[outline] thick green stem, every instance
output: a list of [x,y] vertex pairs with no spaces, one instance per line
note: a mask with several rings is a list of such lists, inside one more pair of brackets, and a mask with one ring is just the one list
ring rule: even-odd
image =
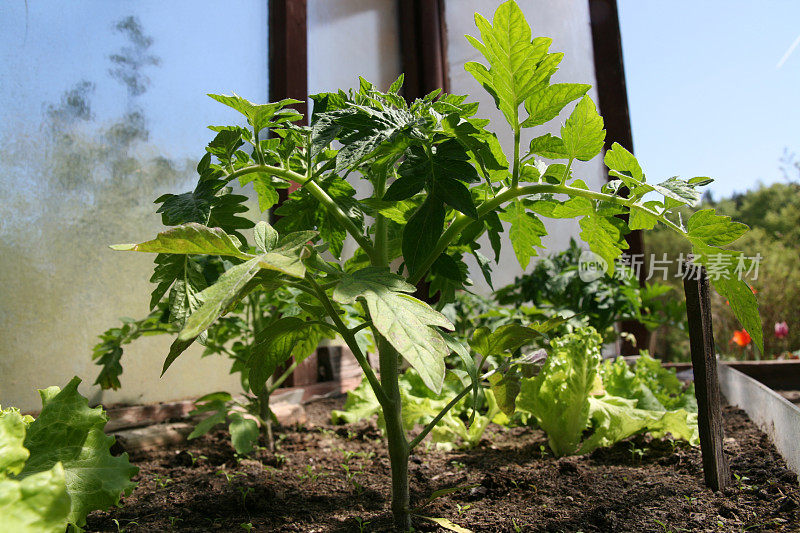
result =
[[408,475],[408,461],[410,451],[402,421],[402,401],[399,386],[399,354],[384,337],[378,336],[379,362],[382,388],[388,398],[388,402],[383,409],[390,460],[392,481],[392,495],[391,506],[395,529],[402,531],[407,531],[411,529],[410,503]]
[[[378,212],[375,218],[375,252],[372,258],[372,264],[376,266],[388,266],[388,226],[385,216]],[[374,187],[374,197],[379,199],[383,197],[385,190],[386,180],[388,171],[386,167],[382,167],[377,169]]]
[[[392,494],[391,505],[395,529],[401,531],[409,531],[411,527],[411,519],[408,474],[408,462],[410,450],[402,420],[402,399],[399,387],[399,372],[400,356],[391,344],[373,327],[373,334],[376,340],[379,354],[380,380],[380,387],[387,398],[386,404],[382,405],[390,459],[392,482]],[[388,267],[388,227],[385,217],[379,213],[376,217],[375,230],[375,253],[371,260],[373,266]],[[375,198],[381,198],[385,191],[388,167],[378,167],[375,172],[374,193]]]

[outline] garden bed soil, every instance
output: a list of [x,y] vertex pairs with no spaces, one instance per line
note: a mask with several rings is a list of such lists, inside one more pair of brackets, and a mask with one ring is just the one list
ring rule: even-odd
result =
[[[796,475],[788,470],[769,439],[750,422],[742,410],[725,407],[725,451],[737,480],[723,493],[714,493],[703,485],[700,450],[685,444],[639,436],[581,457],[553,458],[540,429],[492,427],[475,450],[445,452],[421,449],[411,460],[410,475],[413,505],[421,505],[434,491],[455,487],[464,488],[430,502],[418,514],[430,517],[443,517],[474,531],[507,532],[715,532],[800,531],[800,492]],[[283,429],[275,454],[260,449],[250,458],[237,460],[226,433],[220,431],[176,447],[132,454],[132,460],[139,468],[138,487],[123,505],[108,512],[96,512],[89,516],[87,531],[243,531],[276,532],[309,532],[389,531],[389,463],[380,432],[373,423],[333,427],[329,422],[329,410],[342,407],[342,397],[307,404],[308,424]],[[418,518],[414,527],[419,531],[446,531],[429,520]]]

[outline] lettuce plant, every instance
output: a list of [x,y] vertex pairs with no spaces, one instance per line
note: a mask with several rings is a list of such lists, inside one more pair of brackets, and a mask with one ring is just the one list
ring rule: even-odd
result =
[[[611,268],[626,246],[624,236],[630,229],[649,229],[661,223],[690,240],[698,263],[708,263],[712,254],[722,254],[731,266],[713,283],[760,346],[760,325],[755,298],[735,269],[743,254],[723,248],[744,233],[747,227],[707,210],[697,213],[685,225],[671,216],[677,206],[696,203],[707,178],[673,179],[649,184],[634,155],[615,143],[603,158],[614,179],[595,192],[573,173],[573,162],[594,159],[604,149],[604,124],[587,92],[590,86],[549,82],[564,55],[549,51],[550,38],[534,37],[518,6],[512,0],[499,6],[492,23],[476,15],[480,38],[468,37],[486,61],[466,63],[465,67],[493,97],[514,137],[513,153],[507,158],[486,120],[475,117],[479,107],[464,96],[444,95],[437,91],[409,104],[400,96],[402,77],[383,93],[363,79],[358,89],[314,95],[310,128],[293,124],[302,117],[288,107],[295,99],[258,106],[237,95],[212,97],[244,115],[249,127],[215,126],[216,135],[198,167],[199,179],[194,191],[158,198],[164,223],[172,227],[148,242],[114,246],[117,250],[158,253],[154,277],[160,294],[176,286],[186,320],[164,363],[164,370],[213,323],[256,288],[292,287],[307,295],[307,314],[280,318],[257,333],[248,362],[250,391],[258,391],[281,363],[306,347],[318,327],[339,335],[354,353],[381,407],[392,473],[392,510],[396,527],[405,531],[411,527],[408,475],[408,457],[454,405],[467,396],[477,397],[481,383],[472,351],[446,334],[454,325],[438,311],[412,295],[423,280],[442,304],[469,282],[464,255],[475,255],[486,277],[491,277],[491,261],[478,252],[477,238],[487,233],[497,261],[504,223],[519,263],[526,268],[547,231],[540,217],[578,219],[582,238]],[[453,352],[462,362],[470,381],[414,438],[407,437],[399,379],[401,360],[414,368],[424,385],[438,395],[445,385],[445,358]],[[299,185],[277,212],[283,217],[273,227],[262,221],[255,225],[254,246],[238,231],[254,225],[239,215],[245,210],[227,185],[234,180],[254,187],[263,206],[277,202],[276,186]],[[541,334],[538,327],[511,325],[477,336],[471,347],[483,358],[508,356]],[[577,99],[558,137],[547,133],[522,146],[522,129],[546,124]],[[233,264],[210,286],[198,274],[198,261],[205,256],[222,256]],[[371,367],[355,334],[366,330],[370,333],[378,351],[378,372]],[[493,377],[499,407],[508,407],[517,391],[499,375]],[[343,305],[358,308],[359,321],[345,323]],[[345,238],[355,241],[355,253],[343,258]],[[367,196],[359,196],[351,183],[363,179]]]
[[[600,350],[603,338],[592,328],[588,327],[550,341],[552,348],[541,372],[532,379],[522,379],[515,407],[530,413],[547,434],[550,448],[556,456],[590,452],[599,446],[608,446],[637,433],[647,431],[658,437],[670,433],[675,438],[697,442],[697,417],[683,409],[668,410],[656,400],[655,394],[639,376],[628,368],[622,359],[603,367]],[[666,375],[677,381],[674,375],[659,373],[659,381],[666,382]],[[661,394],[673,385],[670,381],[667,386],[655,389]],[[646,377],[651,378],[655,368],[650,364]],[[665,372],[657,361],[653,360],[658,369]],[[680,396],[684,395],[679,383]]]
[[115,457],[108,452],[115,439],[103,432],[107,417],[101,408],[89,408],[87,400],[76,391],[81,379],[73,378],[63,390],[53,387],[40,391],[43,407],[37,419],[21,415],[14,407],[0,411],[0,530],[24,533],[31,532],[63,532],[69,523],[76,530],[85,525],[85,519],[89,512],[118,505],[121,496],[130,494],[135,486],[130,480],[139,470],[128,462],[127,454]]

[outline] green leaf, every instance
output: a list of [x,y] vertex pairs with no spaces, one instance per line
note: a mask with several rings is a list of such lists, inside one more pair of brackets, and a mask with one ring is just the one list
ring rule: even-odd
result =
[[606,133],[603,127],[603,120],[597,112],[594,102],[588,96],[584,96],[577,105],[561,130],[561,136],[567,157],[587,161],[598,155],[603,148]]
[[225,423],[227,418],[227,407],[223,407],[222,410],[215,412],[211,415],[201,420],[195,427],[192,432],[188,435],[187,439],[192,440],[206,434],[216,426]]
[[257,422],[251,418],[246,418],[240,413],[234,412],[230,414],[229,430],[231,437],[231,441],[237,454],[242,455],[248,454],[252,451],[255,444],[257,444],[259,435],[259,428]]
[[342,410],[331,410],[331,416],[332,424],[353,424],[363,419],[370,419],[373,415],[377,414],[381,416],[382,410],[375,394],[365,377],[361,382],[357,388],[347,393],[347,399]]
[[170,350],[162,366],[162,370],[161,375],[163,375],[178,356],[179,356],[194,342],[195,338],[183,339],[176,338],[170,346]]
[[199,299],[204,303],[190,315],[179,335],[179,340],[188,340],[195,339],[213,323],[230,307],[232,303],[239,301],[247,295],[243,290],[258,272],[261,268],[261,256],[255,257],[244,263],[232,267],[222,274],[216,283],[207,288],[200,293]]
[[552,85],[544,84],[537,87],[525,101],[525,107],[530,116],[520,125],[524,127],[531,127],[544,124],[556,117],[567,104],[585,95],[592,86],[584,84],[561,83]]
[[484,173],[490,175],[492,181],[498,181],[505,175],[508,168],[508,162],[497,137],[494,133],[486,130],[483,123],[488,121],[472,120],[461,118],[456,112],[447,116],[441,123],[444,130],[457,138],[467,149]]
[[471,381],[473,394],[472,407],[472,412],[470,416],[469,425],[473,422],[478,406],[480,386],[480,380],[476,363],[472,355],[466,347],[458,340],[453,336],[444,332],[440,332],[440,334],[447,344],[448,348],[454,352],[460,359]]
[[587,198],[575,196],[563,202],[555,200],[538,200],[528,204],[531,211],[549,218],[575,218],[581,216],[592,215],[595,211],[593,201]]
[[151,293],[150,309],[154,309],[159,303],[163,297],[177,279],[184,275],[184,270],[186,266],[186,256],[175,254],[158,254],[154,260],[155,266],[149,281],[156,286]]
[[232,160],[237,149],[243,145],[242,135],[244,130],[238,127],[222,128],[213,140],[206,146],[206,151],[219,159],[222,163],[230,163]]
[[259,221],[254,228],[254,237],[257,248],[262,252],[269,252],[278,245],[279,235],[277,231],[269,224],[263,221]]
[[716,214],[715,209],[704,209],[696,212],[690,217],[687,224],[688,238],[693,241],[697,240],[709,246],[723,246],[732,243],[747,232],[748,226],[738,222],[733,222],[730,217]]
[[667,180],[656,185],[651,185],[653,189],[666,197],[677,201],[678,205],[685,204],[694,207],[700,202],[701,194],[697,190],[695,185],[691,185],[686,181],[673,176]]
[[240,250],[241,244],[237,238],[227,234],[221,228],[211,228],[195,223],[188,223],[168,230],[157,235],[156,239],[138,244],[127,244],[111,245],[112,249],[120,251],[133,251],[155,253],[180,254],[201,254],[227,256],[231,256],[243,259],[251,257]]
[[547,134],[531,139],[530,148],[531,153],[538,155],[547,159],[567,159],[569,156],[563,142],[560,138],[553,136],[549,133]]
[[692,250],[694,261],[706,267],[708,276],[713,286],[718,293],[729,301],[730,308],[742,326],[750,335],[757,347],[763,351],[763,335],[761,318],[758,312],[758,302],[749,285],[744,281],[743,277],[749,269],[751,261],[743,253],[709,246],[698,240],[692,240]]
[[588,453],[600,446],[609,446],[636,433],[647,431],[657,438],[670,434],[676,439],[686,440],[695,445],[699,442],[697,415],[691,414],[682,409],[671,411],[658,411],[635,408],[636,401],[607,395],[596,398],[589,397],[589,418],[594,433],[581,444],[579,453]]
[[29,455],[28,451],[23,445],[27,425],[18,410],[14,409],[0,410],[0,480],[10,475],[15,475],[21,472]]
[[474,182],[480,180],[477,171],[469,162],[469,156],[463,146],[455,139],[450,139],[431,148],[430,152],[419,146],[413,146],[407,151],[405,159],[398,169],[399,178],[390,186],[383,198],[385,200],[405,200],[421,191],[426,184],[448,204],[453,197],[455,204],[449,204],[468,215],[476,211],[468,191],[459,181]]
[[28,476],[21,480],[0,478],[0,531],[26,533],[62,533],[66,530],[70,508],[70,497],[67,491],[65,471],[61,463],[56,463],[52,468]]
[[613,363],[610,359],[605,360],[601,368],[602,381],[606,394],[636,400],[635,408],[664,411],[665,407],[658,399],[650,387],[634,373],[622,357],[618,357]]
[[630,152],[617,142],[614,142],[611,148],[607,150],[604,159],[605,165],[610,169],[626,175],[632,178],[636,182],[645,183],[645,176],[637,160]]
[[437,326],[453,330],[454,326],[442,315],[427,304],[405,293],[413,292],[415,288],[407,283],[400,277],[390,273],[387,269],[368,267],[343,277],[334,290],[333,295],[334,300],[342,304],[350,304],[359,299],[365,302],[375,329],[416,369],[426,386],[438,394],[441,390],[445,373],[444,358],[450,353],[450,349],[437,331],[432,326]]
[[257,194],[259,208],[262,213],[270,209],[279,202],[279,196],[275,187],[272,183],[271,177],[266,175],[258,175],[254,181],[254,189]]
[[374,198],[368,198],[361,201],[362,205],[366,206],[373,216],[378,212],[388,219],[401,225],[405,225],[411,217],[415,209],[421,205],[421,201],[410,200],[402,201],[386,201]]
[[509,324],[498,327],[495,331],[490,333],[487,328],[480,328],[482,333],[475,335],[473,347],[477,352],[484,356],[495,355],[508,355],[509,352],[513,352],[519,348],[542,336],[542,332],[535,329],[535,324],[531,327],[522,326],[517,324]]
[[506,376],[496,373],[489,376],[490,387],[496,402],[501,411],[509,417],[515,413],[516,407],[516,399],[520,392],[521,388],[519,377],[510,375]]
[[628,226],[631,231],[644,229],[645,230],[649,230],[654,228],[658,222],[658,218],[655,216],[640,209],[632,208],[630,211]]
[[315,350],[320,339],[318,328],[296,317],[284,317],[277,320],[257,333],[248,363],[250,369],[249,376],[249,383],[251,391],[255,394],[259,394],[269,378],[275,371],[279,365],[294,355],[297,360],[303,360]]
[[234,94],[230,96],[228,95],[208,94],[209,97],[234,109],[241,113],[247,118],[248,122],[254,129],[256,133],[265,128],[275,126],[287,121],[297,121],[303,118],[301,114],[292,109],[283,109],[287,106],[302,103],[301,101],[292,99],[284,99],[278,102],[260,105],[254,104],[246,99]]
[[20,476],[22,478],[50,470],[59,463],[63,466],[66,478],[66,485],[71,501],[68,521],[83,527],[87,513],[96,510],[104,510],[119,503],[121,495],[129,495],[135,486],[130,480],[139,470],[129,463],[127,453],[114,457],[108,451],[115,441],[114,437],[105,435],[104,430],[107,418],[101,407],[90,409],[87,400],[76,391],[81,380],[76,377],[62,390],[56,387],[40,390],[43,406],[39,417],[29,426],[24,445],[30,451],[30,456]]
[[463,183],[454,179],[440,179],[434,183],[433,192],[438,198],[455,209],[466,215],[476,219],[478,218],[478,214],[469,190]]
[[539,218],[528,212],[520,201],[516,201],[507,207],[505,211],[499,215],[500,219],[511,224],[509,235],[515,254],[522,269],[526,269],[532,257],[537,255],[535,247],[542,245],[541,237],[547,234],[546,228]]
[[[290,194],[288,199],[275,210],[276,215],[281,217],[275,224],[275,228],[281,233],[317,229],[321,238],[329,244],[331,253],[338,259],[341,254],[342,248],[347,232],[338,220],[331,215],[327,208],[305,189],[301,188]],[[364,215],[359,204],[354,198],[356,191],[348,182],[333,174],[319,181],[319,185],[359,228],[363,227]]]
[[581,229],[580,238],[590,246],[590,250],[605,260],[608,274],[612,275],[614,271],[616,258],[622,254],[622,250],[628,248],[628,244],[624,239],[624,234],[627,233],[624,222],[613,216],[606,217],[598,214],[582,217],[579,223]]
[[[414,127],[419,123],[419,119],[405,109],[398,109],[391,107],[380,109],[353,105],[348,108],[320,115],[320,121],[328,116],[333,128],[339,128],[337,135],[343,146],[339,151],[337,157],[336,172],[340,173],[354,168],[374,154],[384,143],[393,143],[401,133]],[[327,134],[323,131],[319,133],[325,138]],[[405,148],[402,144],[397,149]]]
[[410,274],[414,274],[423,262],[434,250],[439,238],[443,234],[445,209],[441,200],[432,196],[428,196],[423,204],[419,207],[408,221],[403,231],[402,251],[405,262]]
[[247,206],[243,204],[249,199],[245,196],[231,193],[231,188],[225,186],[225,180],[200,180],[194,191],[178,195],[166,194],[156,199],[155,203],[161,204],[157,212],[162,214],[162,223],[167,226],[175,226],[191,222],[197,223],[210,227],[220,227],[225,233],[236,235],[242,243],[244,239],[237,230],[250,228],[254,225],[251,221],[238,215],[248,211]]
[[169,317],[171,324],[177,328],[182,328],[187,318],[203,303],[198,296],[207,286],[206,278],[203,274],[203,268],[198,262],[188,256],[183,255],[183,269],[178,272],[178,276],[175,280],[169,295]]
[[480,63],[471,62],[465,63],[465,69],[475,77],[493,97],[498,108],[504,115],[511,126],[516,128],[519,123],[518,114],[519,105],[523,103],[540,83],[547,81],[555,70],[562,54],[546,54],[552,39],[544,38],[531,39],[531,30],[522,12],[515,2],[509,1],[500,5],[494,14],[493,25],[479,14],[475,14],[475,23],[481,34],[482,42],[470,36],[466,36],[471,44],[483,54],[489,64],[489,69]]

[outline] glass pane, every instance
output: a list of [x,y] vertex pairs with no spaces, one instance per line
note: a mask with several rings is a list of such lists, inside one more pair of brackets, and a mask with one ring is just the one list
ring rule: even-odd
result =
[[[211,0],[187,2],[49,2],[5,2],[0,24],[0,98],[0,248],[0,403],[35,409],[38,403],[35,389],[66,382],[75,373],[84,379],[84,389],[95,380],[97,368],[89,359],[97,334],[116,324],[119,316],[141,317],[147,313],[152,256],[112,252],[107,244],[150,239],[161,228],[152,201],[165,192],[180,193],[193,188],[194,168],[212,134],[206,125],[235,123],[236,112],[209,99],[205,93],[233,91],[255,101],[267,101],[267,1],[227,1],[224,10]],[[170,339],[142,339],[126,348],[122,392],[103,397],[104,401],[153,401],[185,397],[221,388],[236,388],[224,361],[198,360],[197,352],[159,381],[158,373]]]

